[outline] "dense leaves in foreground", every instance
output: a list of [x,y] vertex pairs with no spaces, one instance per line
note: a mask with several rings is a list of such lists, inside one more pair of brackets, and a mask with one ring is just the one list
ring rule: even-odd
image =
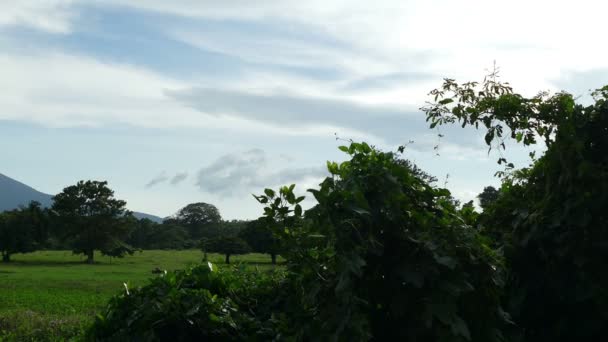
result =
[[380,152],[365,143],[341,147],[352,159],[341,164],[328,163],[331,176],[324,180],[318,190],[310,190],[319,204],[304,214],[300,205],[304,197],[294,195],[294,186],[281,188],[278,192],[268,189],[256,199],[265,205],[265,219],[281,243],[287,262],[285,278],[257,273],[215,273],[205,266],[160,277],[144,288],[125,293],[113,299],[107,311],[98,318],[88,336],[98,339],[112,339],[139,336],[152,340],[192,340],[210,338],[221,340],[290,339],[303,341],[321,339],[356,341],[395,338],[417,341],[501,341],[509,317],[500,307],[502,267],[500,259],[488,246],[482,237],[459,217],[448,190],[433,187],[424,180],[421,173],[399,159],[396,154]]
[[[479,85],[474,82],[459,84],[452,80],[446,80],[442,88],[434,91],[436,102],[426,109],[429,121],[434,125],[459,122],[462,126],[485,127],[487,144],[492,148],[505,148],[504,140],[509,137],[524,145],[533,145],[540,139],[545,145],[547,152],[530,167],[507,173],[495,202],[488,205],[480,220],[483,231],[494,238],[498,247],[503,248],[509,265],[508,290],[504,300],[520,330],[523,341],[604,341],[608,332],[608,278],[604,271],[608,266],[608,154],[608,86],[591,93],[595,103],[587,106],[576,103],[572,95],[565,93],[550,95],[544,92],[530,99],[514,92],[507,84],[498,82],[494,74]],[[514,167],[503,156],[498,161],[507,165],[507,172]]]
[[98,341],[197,341],[205,340],[222,341],[231,340],[268,341],[276,336],[279,325],[272,313],[280,311],[277,304],[282,302],[275,289],[281,286],[283,275],[281,271],[264,272],[248,270],[237,266],[232,270],[218,270],[210,263],[185,270],[166,273],[152,280],[149,285],[142,288],[129,289],[126,284],[123,293],[113,298],[104,312],[98,316],[94,324],[87,333],[87,340]]
[[503,338],[502,330],[508,323],[508,316],[500,307],[501,285],[501,260],[488,246],[482,237],[459,217],[448,190],[432,187],[411,167],[399,161],[396,154],[381,152],[364,144],[353,143],[340,148],[351,156],[351,160],[340,164],[329,163],[328,168],[332,176],[325,179],[318,190],[311,190],[318,204],[301,219],[299,206],[292,187],[258,197],[259,202],[267,203],[266,216],[278,223],[283,241],[294,247],[287,249],[288,279],[298,291],[292,299],[300,310],[297,315],[290,315],[290,325],[299,340],[308,340],[324,336],[340,340],[386,340],[395,339],[413,341],[497,341]]

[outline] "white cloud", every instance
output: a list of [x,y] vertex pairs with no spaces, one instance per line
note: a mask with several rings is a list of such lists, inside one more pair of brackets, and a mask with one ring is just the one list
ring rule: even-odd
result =
[[225,154],[207,166],[198,171],[197,185],[205,192],[223,197],[228,196],[243,196],[253,191],[260,191],[264,188],[296,183],[302,184],[318,183],[328,172],[322,167],[306,167],[282,169],[276,170],[276,161],[268,156],[265,151],[258,149],[253,149],[242,153]]
[[[151,0],[147,1],[115,0],[113,4],[187,17],[223,20],[232,20],[275,24],[277,31],[305,30],[329,37],[350,46],[349,50],[318,47],[311,42],[307,46],[296,41],[274,40],[269,37],[247,41],[248,33],[226,40],[208,33],[204,35],[195,30],[174,32],[170,27],[169,32],[194,45],[255,60],[272,61],[276,63],[304,63],[347,66],[355,76],[375,75],[392,72],[426,72],[465,79],[478,79],[484,68],[490,66],[494,59],[503,67],[505,78],[529,92],[553,88],[552,80],[568,70],[583,71],[607,67],[608,47],[596,38],[604,32],[604,18],[608,5],[594,0],[582,0],[574,4],[569,1],[537,1],[517,0],[506,2],[499,0],[471,0],[460,2],[445,0],[423,1],[381,0],[371,2],[362,0],[350,1],[333,1],[315,0],[307,1],[285,0],[245,1]],[[417,94],[412,92],[397,91],[379,98],[392,101]],[[411,58],[420,55],[427,58]]]
[[71,22],[76,15],[71,6],[74,2],[73,0],[7,0],[0,2],[0,27],[5,26],[17,26],[28,27],[53,33],[69,33],[71,28]]
[[264,125],[231,118],[218,118],[202,114],[179,103],[166,95],[165,91],[191,87],[190,84],[163,76],[149,70],[130,65],[106,63],[90,58],[55,52],[39,52],[27,55],[0,55],[0,68],[2,75],[0,86],[3,90],[0,94],[0,119],[32,122],[55,127],[92,126],[118,124],[157,128],[184,127],[201,127],[213,129],[247,130],[252,128],[264,131]]

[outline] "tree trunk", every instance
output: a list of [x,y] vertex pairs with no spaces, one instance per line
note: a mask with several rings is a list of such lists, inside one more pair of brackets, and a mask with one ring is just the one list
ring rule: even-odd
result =
[[203,260],[204,262],[208,261],[208,256],[207,252],[204,252],[204,256]]
[[5,262],[10,262],[10,254],[8,252],[4,253],[3,251],[2,256],[2,261]]
[[225,260],[226,264],[230,264],[230,254],[226,254]]
[[94,250],[91,250],[87,251],[87,258],[86,263],[89,264],[93,264],[94,262]]
[[273,266],[274,265],[276,265],[276,254],[271,254],[271,258]]

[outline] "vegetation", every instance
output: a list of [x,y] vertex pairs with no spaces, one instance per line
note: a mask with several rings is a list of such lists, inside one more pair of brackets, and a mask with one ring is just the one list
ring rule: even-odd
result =
[[250,246],[252,251],[256,253],[263,253],[270,254],[273,265],[276,264],[276,258],[280,251],[280,240],[274,236],[268,220],[262,218],[260,219],[254,220],[247,223],[246,227],[239,232],[239,236]]
[[263,341],[272,340],[276,327],[271,315],[276,311],[277,301],[273,291],[282,278],[282,272],[249,271],[242,269],[223,271],[216,269],[211,263],[181,271],[170,273],[152,280],[146,287],[131,290],[126,288],[124,293],[113,298],[106,309],[88,332],[88,339],[98,341],[135,340],[162,341],[171,340],[184,341],[207,340],[254,340]]
[[133,227],[127,240],[127,243],[136,248],[143,249],[178,249],[191,248],[192,245],[188,231],[183,227],[173,223],[167,223],[159,224],[147,219],[142,219],[133,223]]
[[[293,194],[294,186],[281,188],[278,192],[268,189],[256,199],[266,205],[265,216],[286,248],[287,272],[284,278],[265,282],[261,292],[242,294],[231,290],[220,275],[215,275],[203,266],[185,273],[173,274],[155,282],[133,295],[126,293],[114,299],[109,310],[96,323],[90,332],[94,338],[115,338],[107,332],[162,338],[164,332],[148,323],[156,317],[172,317],[167,324],[191,339],[210,337],[233,340],[256,336],[264,340],[288,335],[300,341],[326,336],[341,340],[359,340],[393,338],[424,340],[500,340],[509,318],[500,305],[502,275],[500,258],[484,242],[475,229],[466,225],[458,216],[447,190],[433,187],[392,153],[383,153],[363,144],[354,143],[342,149],[351,155],[351,161],[340,164],[328,163],[332,175],[323,182],[319,190],[311,190],[319,205],[304,213],[299,203],[305,198]],[[195,311],[186,319],[183,315],[186,299],[197,293],[195,301],[210,311]],[[252,315],[237,304],[241,301],[264,303],[265,315]],[[150,310],[150,305],[165,297],[156,293],[176,293],[170,303]],[[221,306],[212,306],[211,298],[217,298],[231,315],[217,316]],[[190,318],[192,326],[179,328],[174,325]],[[275,301],[270,304],[265,300],[270,293]],[[228,329],[232,322],[236,323],[236,329]],[[142,317],[142,311],[154,314]],[[124,325],[142,320],[142,324]]]
[[129,213],[125,210],[126,202],[114,198],[114,192],[107,187],[107,182],[91,181],[80,181],[75,185],[67,187],[59,194],[55,196],[52,210],[57,214],[61,227],[60,235],[67,241],[75,253],[87,255],[87,263],[94,263],[94,250],[99,250],[103,253],[121,257],[125,253],[132,253],[131,249],[123,242],[129,232],[128,219]]
[[210,253],[217,253],[225,255],[225,263],[229,265],[231,255],[235,255],[246,254],[250,252],[250,248],[244,240],[238,237],[230,236],[222,236],[209,240],[205,240],[201,247],[205,254]]
[[[269,254],[274,265],[278,254],[285,258],[285,267],[249,268],[238,266],[219,269],[211,262],[199,264],[200,252],[188,252],[195,263],[182,271],[165,271],[166,267],[147,265],[147,272],[160,274],[144,286],[143,272],[125,284],[125,273],[107,274],[105,279],[123,279],[111,289],[123,288],[86,329],[87,340],[284,340],[303,341],[323,339],[356,341],[379,340],[432,341],[600,341],[608,332],[608,278],[601,272],[608,264],[608,217],[605,210],[608,195],[608,85],[592,93],[594,104],[578,105],[572,95],[540,93],[532,98],[517,94],[493,72],[480,83],[445,80],[443,86],[431,92],[433,100],[423,109],[432,128],[452,123],[484,130],[488,150],[499,149],[501,188],[486,187],[478,197],[483,212],[477,213],[472,200],[461,205],[447,190],[436,186],[436,179],[401,157],[406,146],[389,153],[356,141],[338,148],[350,157],[342,163],[327,162],[328,176],[317,188],[308,190],[317,203],[305,212],[293,185],[265,191],[255,199],[265,206],[262,218],[252,221],[224,221],[215,205],[201,202],[188,205],[161,224],[130,218],[123,201],[116,200],[105,182],[80,182],[56,196],[52,213],[35,205],[0,214],[0,250],[6,262],[16,253],[24,253],[55,244],[66,244],[92,263],[95,249],[107,257],[119,257],[138,248],[184,248],[197,246],[214,261],[253,252]],[[44,314],[60,312],[69,324],[61,324],[57,334],[71,335],[81,333],[92,314],[102,308],[93,295],[73,305],[91,310],[82,321],[55,305]],[[530,152],[532,165],[517,170],[504,154],[509,138],[525,146],[544,144],[545,153],[539,158]],[[24,335],[0,309],[0,338]],[[29,288],[10,283],[22,255],[6,266],[8,280],[0,286],[13,286],[18,296]],[[28,313],[9,310],[11,317],[29,317],[28,330],[38,320]],[[142,257],[138,253],[131,261],[108,259],[118,266],[136,264]],[[19,300],[34,307],[43,302],[38,298],[25,296]],[[0,307],[16,308],[9,296],[0,297]],[[103,290],[96,290],[104,302],[110,295]],[[67,291],[61,286],[62,294],[78,296],[78,291]],[[73,285],[84,292],[86,285]]]
[[214,205],[200,202],[190,204],[179,210],[175,216],[165,221],[166,223],[175,224],[186,228],[193,240],[199,240],[204,237],[207,238],[212,238],[218,235],[219,226],[222,220],[219,210]]
[[435,125],[459,122],[462,126],[471,125],[484,127],[486,142],[491,148],[505,148],[504,140],[509,137],[526,146],[536,144],[538,139],[545,144],[546,153],[529,167],[513,172],[514,165],[501,156],[498,163],[506,165],[506,169],[499,174],[505,177],[497,200],[484,212],[483,225],[498,239],[496,243],[504,249],[510,268],[507,286],[508,290],[504,300],[520,329],[521,339],[528,341],[545,341],[602,340],[608,332],[607,278],[600,271],[608,265],[608,220],[605,209],[608,198],[608,159],[605,152],[608,147],[608,85],[592,93],[595,102],[588,106],[577,104],[571,95],[563,92],[552,95],[544,92],[530,99],[514,92],[508,84],[499,83],[493,74],[480,85],[474,82],[461,85],[452,80],[446,80],[442,88],[434,91],[436,102],[426,109],[429,120]]
[[29,206],[6,212],[0,213],[0,250],[3,262],[9,262],[12,254],[17,253],[25,253],[32,252],[40,248],[48,238],[49,228],[48,212],[40,207],[40,203],[36,202],[31,202]]
[[480,207],[485,210],[489,208],[493,203],[495,203],[499,195],[499,192],[495,187],[491,186],[486,186],[488,187],[484,187],[483,191],[477,197],[479,201]]
[[[78,339],[94,320],[95,316],[106,308],[109,300],[120,291],[124,292],[124,283],[132,292],[158,276],[152,273],[153,270],[170,271],[191,267],[200,264],[201,255],[199,250],[167,251],[147,250],[142,253],[136,253],[129,258],[117,259],[96,252],[94,266],[82,262],[87,257],[75,255],[70,251],[42,251],[25,254],[14,254],[11,263],[0,263],[0,341],[61,341],[73,338]],[[257,254],[232,256],[235,270],[258,269],[262,272],[273,270],[267,255]],[[232,272],[233,268],[223,267],[224,255],[210,254],[209,261],[224,273]]]

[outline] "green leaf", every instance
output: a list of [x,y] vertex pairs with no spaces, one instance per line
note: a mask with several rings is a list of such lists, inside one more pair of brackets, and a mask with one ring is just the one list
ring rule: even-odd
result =
[[275,194],[274,190],[267,188],[264,191],[264,192],[268,197],[272,198],[276,195]]
[[349,150],[347,146],[340,146],[338,147],[339,149],[340,150],[347,153],[349,152]]

